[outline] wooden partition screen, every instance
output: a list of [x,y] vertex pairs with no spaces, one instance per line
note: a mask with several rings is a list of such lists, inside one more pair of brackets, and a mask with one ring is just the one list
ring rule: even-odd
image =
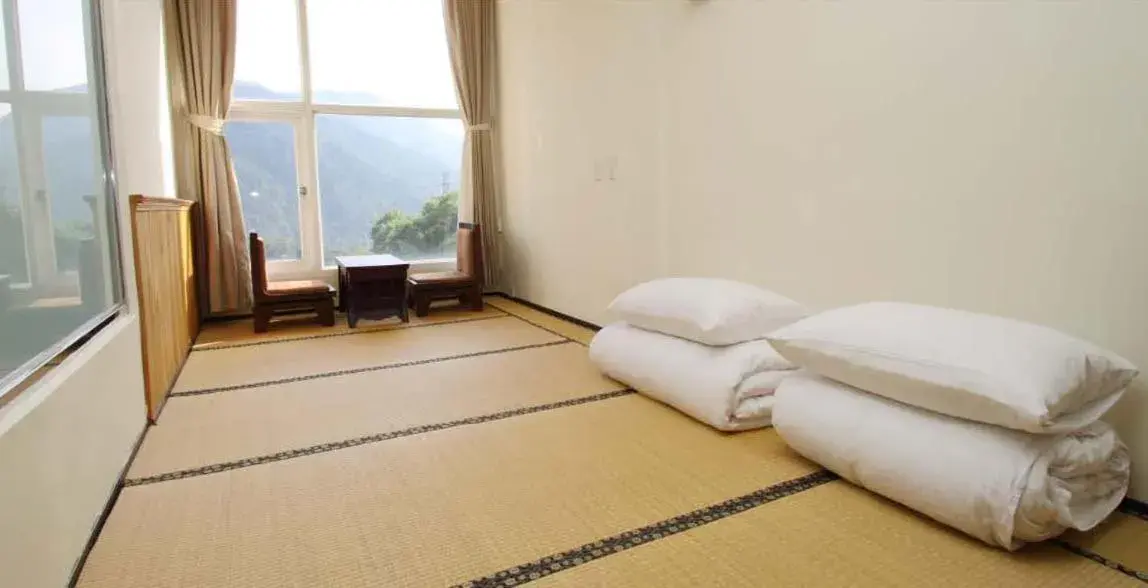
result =
[[198,333],[200,323],[194,265],[191,214],[193,201],[132,195],[130,200],[133,233],[136,282],[139,302],[146,399],[149,418],[154,422],[168,395]]

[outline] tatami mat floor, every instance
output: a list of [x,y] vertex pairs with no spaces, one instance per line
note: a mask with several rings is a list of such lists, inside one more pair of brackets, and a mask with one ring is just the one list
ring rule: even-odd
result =
[[490,297],[483,312],[445,309],[406,325],[378,323],[354,330],[289,324],[257,337],[243,321],[206,327],[156,425],[150,428],[78,581],[84,587],[226,587],[507,586],[536,581],[539,586],[989,585],[1112,586],[1148,582],[1148,521],[1136,514],[1119,514],[1098,530],[1010,554],[979,544],[841,481],[788,450],[771,429],[728,436],[706,428],[599,375],[586,358],[592,331],[504,298]]

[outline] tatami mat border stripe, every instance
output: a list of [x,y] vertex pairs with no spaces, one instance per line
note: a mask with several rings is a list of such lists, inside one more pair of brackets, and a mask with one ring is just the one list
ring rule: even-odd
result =
[[561,337],[567,341],[586,347],[589,345],[567,336],[513,312],[503,308],[491,305],[508,314],[508,315],[549,333]]
[[125,480],[123,486],[128,487],[189,478],[324,453],[415,435],[459,427],[497,421],[519,416],[610,399],[633,394],[634,390],[627,388],[551,403],[530,406],[444,422],[421,425],[404,429],[283,451],[272,454],[171,472],[140,478]]
[[488,576],[457,585],[455,588],[482,588],[516,586],[599,559],[705,525],[760,506],[819,486],[838,479],[837,475],[824,469],[810,474],[766,487],[753,492],[639,528],[583,545],[574,549],[545,557],[538,560],[503,570]]
[[256,341],[236,343],[221,343],[217,345],[209,342],[195,344],[191,351],[196,352],[203,352],[301,341],[355,335],[360,335],[417,328],[430,327],[504,318],[512,315],[504,310],[491,306],[497,310],[499,314],[491,316],[468,317],[443,321],[412,324],[399,324],[368,327],[352,330],[301,336],[287,336],[279,338]]
[[439,357],[356,368],[298,376],[273,380],[268,380],[210,388],[173,392],[168,396],[177,398],[182,397],[203,395],[252,388],[263,387],[326,378],[407,367],[511,352],[552,346],[570,344],[571,340],[565,340],[523,345],[456,355]]
[[1139,571],[1128,567],[1116,561],[1107,558],[1097,553],[1085,548],[1070,543],[1062,539],[1054,539],[1053,543],[1075,554],[1088,558],[1109,568],[1139,580],[1148,584],[1148,571]]

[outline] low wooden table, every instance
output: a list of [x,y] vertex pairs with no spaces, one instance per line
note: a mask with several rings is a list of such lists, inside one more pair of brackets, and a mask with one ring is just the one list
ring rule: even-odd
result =
[[408,322],[407,297],[407,274],[410,263],[390,255],[364,255],[360,256],[337,256],[339,288],[339,310],[346,312],[349,327],[354,328],[360,318],[379,319],[397,316],[404,322]]

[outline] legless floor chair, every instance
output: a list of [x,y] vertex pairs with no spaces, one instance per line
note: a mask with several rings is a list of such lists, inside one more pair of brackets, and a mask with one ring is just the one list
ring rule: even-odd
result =
[[319,323],[326,326],[334,326],[334,303],[335,289],[326,283],[318,280],[306,280],[269,282],[267,278],[265,248],[263,240],[253,231],[249,237],[254,304],[253,309],[255,333],[267,332],[273,314],[292,314],[304,312],[315,312]]
[[459,223],[457,238],[457,254],[456,269],[452,271],[411,274],[408,278],[409,305],[414,308],[417,316],[426,316],[429,312],[432,301],[448,299],[458,299],[460,303],[474,310],[482,310],[483,274],[483,264],[481,230],[478,224],[470,223]]

